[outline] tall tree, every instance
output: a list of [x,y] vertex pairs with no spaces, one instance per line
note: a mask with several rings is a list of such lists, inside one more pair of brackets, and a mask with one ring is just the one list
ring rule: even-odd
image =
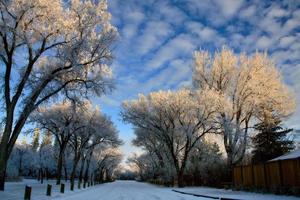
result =
[[[58,0],[49,1],[45,0],[0,0],[0,61],[3,66],[1,73],[1,84],[3,91],[1,99],[6,111],[3,116],[4,126],[0,146],[0,190],[4,190],[5,176],[7,161],[17,139],[31,112],[54,96],[61,94],[74,99],[78,96],[87,95],[93,93],[100,95],[112,88],[112,78],[110,69],[107,65],[112,57],[111,46],[116,37],[116,30],[110,23],[110,14],[107,10],[107,4],[105,0],[95,1],[88,1],[72,0],[67,2]],[[19,62],[20,58],[24,59]]]
[[[173,165],[175,169],[179,187],[183,186],[183,177],[189,155],[191,151],[203,136],[213,130],[214,126],[214,116],[218,103],[212,93],[205,90],[192,93],[188,90],[182,90],[174,92],[168,91],[151,92],[149,96],[140,95],[139,99],[123,103],[123,108],[122,115],[125,122],[131,123],[136,127],[143,130],[152,135],[166,147],[165,149],[170,157]],[[136,132],[136,134],[144,134],[141,130],[140,132]]]
[[291,129],[285,129],[281,127],[281,120],[277,118],[273,119],[267,118],[261,122],[255,125],[255,128],[258,132],[253,139],[254,150],[252,152],[253,156],[252,158],[252,162],[255,163],[265,162],[272,159],[282,155],[288,152],[294,148],[293,141],[288,139],[287,134],[293,130]]
[[239,55],[235,55],[231,49],[224,48],[220,51],[211,56],[207,51],[195,52],[194,58],[195,60],[193,76],[194,85],[196,90],[209,90],[215,93],[215,97],[219,99],[220,105],[217,116],[218,125],[216,132],[222,135],[226,152],[229,169],[234,165],[238,163],[243,159],[249,139],[249,132],[255,121],[267,106],[272,107],[276,112],[282,116],[286,116],[292,113],[295,109],[295,99],[293,95],[283,82],[279,73],[273,61],[269,59],[267,55],[256,52],[251,56],[247,56],[244,52]]

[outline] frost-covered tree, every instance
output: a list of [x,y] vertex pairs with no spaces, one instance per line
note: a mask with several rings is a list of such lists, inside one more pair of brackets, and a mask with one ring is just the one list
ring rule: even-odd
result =
[[[123,103],[123,107],[122,116],[124,121],[132,124],[139,129],[143,129],[149,134],[151,134],[166,147],[165,149],[170,157],[173,165],[175,169],[179,186],[183,186],[183,176],[189,154],[199,140],[207,133],[213,130],[213,124],[214,114],[218,105],[214,95],[209,91],[204,90],[193,93],[188,90],[180,90],[175,92],[167,91],[162,91],[150,93],[148,96],[140,95],[138,99]],[[135,132],[138,134],[141,132]]]
[[0,148],[0,189],[4,191],[5,172],[8,158],[19,135],[31,112],[35,110],[38,106],[54,96],[61,94],[73,99],[79,95],[93,93],[100,95],[112,87],[111,82],[112,78],[110,69],[107,65],[111,59],[111,46],[116,37],[116,30],[110,23],[110,14],[107,10],[107,4],[105,0],[95,1],[83,1],[77,0],[65,1],[55,0],[51,1],[45,0],[0,0],[0,47],[1,77],[1,84],[3,91],[1,101],[6,111],[3,116],[4,124]]
[[[104,144],[102,145],[108,144],[112,146],[117,146],[121,144],[121,142],[118,138],[118,133],[111,120],[106,116],[101,113],[99,109],[94,109],[90,103],[88,101],[78,109],[76,109],[77,120],[73,122],[73,128],[72,135],[70,139],[69,143],[73,150],[74,155],[73,164],[71,175],[71,190],[74,190],[74,185],[75,175],[79,161],[84,157],[83,154],[87,154],[88,158],[86,168],[86,174],[88,173],[90,161],[90,157],[92,157],[93,151],[96,145]],[[85,181],[87,179],[86,175]]]
[[32,119],[40,128],[53,134],[56,140],[56,145],[60,148],[58,149],[57,168],[57,184],[60,184],[61,179],[61,175],[63,164],[63,159],[65,151],[74,131],[80,127],[74,126],[74,122],[78,121],[76,113],[73,105],[69,102],[65,102],[60,104],[56,104],[50,107],[42,107],[36,112],[32,115]]
[[114,171],[116,170],[122,159],[122,154],[118,148],[112,147],[113,148],[108,148],[103,151],[96,151],[94,156],[97,163],[97,164],[94,174],[95,172],[95,179],[97,182],[110,181],[113,177]]
[[42,139],[40,146],[41,147],[49,145],[52,145],[53,141],[53,135],[50,133],[52,132],[46,131],[45,132]]
[[38,128],[35,128],[34,130],[33,137],[31,145],[32,150],[35,152],[37,152],[38,149],[40,144],[39,145],[40,132]]
[[[144,129],[135,127],[134,132],[136,137],[135,138],[132,142],[132,144],[145,150],[148,154],[147,154],[150,159],[148,160],[153,162],[153,165],[157,166],[157,170],[156,168],[155,173],[153,175],[155,179],[155,176],[161,176],[165,167],[168,163],[169,159],[165,158],[169,155],[166,155],[166,151],[162,149],[166,148],[164,143],[163,143],[159,140],[158,139],[155,134],[151,134],[149,130]],[[135,158],[138,156],[134,155],[133,154],[133,159],[136,160]],[[132,163],[130,160],[129,158],[129,162]]]
[[55,168],[55,164],[54,149],[52,145],[52,141],[53,139],[52,134],[48,131],[46,131],[43,135],[42,141],[39,147],[39,149],[37,153],[38,159],[38,168],[39,166],[38,173],[39,171],[38,177],[41,181],[42,184],[45,176],[48,179],[51,172],[53,172]]
[[148,153],[146,153],[139,155],[138,155],[135,153],[129,157],[128,156],[127,162],[131,168],[136,170],[138,173],[140,180],[145,181],[157,178],[155,176],[156,170],[159,170],[159,167],[151,154],[147,152]]
[[287,116],[293,112],[295,108],[295,99],[288,88],[283,82],[279,73],[274,63],[266,54],[262,54],[257,52],[250,56],[243,53],[239,55],[235,55],[231,49],[223,48],[221,51],[211,55],[206,51],[195,52],[194,56],[195,62],[194,66],[193,79],[194,85],[196,90],[209,90],[215,94],[215,97],[219,99],[220,105],[218,109],[217,120],[218,124],[217,133],[222,134],[227,155],[227,159],[229,168],[238,163],[243,159],[249,139],[249,132],[261,114],[266,111],[266,108],[271,108],[275,112],[277,116]]
[[24,138],[21,142],[16,144],[13,150],[11,158],[9,160],[9,168],[8,175],[11,176],[19,176],[19,177],[24,175],[24,171],[26,171],[28,167],[28,162],[29,158],[32,160],[34,160],[34,158],[32,158],[32,149],[30,143],[29,145],[25,139]]

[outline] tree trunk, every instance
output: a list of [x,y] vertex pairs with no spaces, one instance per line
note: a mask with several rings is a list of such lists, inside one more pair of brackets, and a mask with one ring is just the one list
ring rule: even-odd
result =
[[22,176],[22,164],[23,156],[21,156],[19,161],[19,165],[18,174],[19,177]]
[[89,171],[90,159],[87,160],[86,170],[85,168],[84,182],[87,183],[89,176]]
[[6,168],[7,162],[4,156],[1,155],[0,158],[0,191],[4,191],[5,181],[6,172]]
[[77,165],[79,161],[79,159],[80,157],[75,155],[74,159],[73,164],[71,175],[70,181],[71,183],[71,185],[70,188],[72,192],[74,190],[75,176]]
[[64,148],[61,148],[59,152],[59,155],[57,163],[57,179],[56,183],[58,186],[61,182],[61,174],[63,162],[63,158]]
[[9,156],[10,153],[9,152],[8,146],[9,142],[9,138],[11,134],[12,126],[12,115],[11,117],[8,107],[7,109],[7,117],[4,132],[3,132],[0,144],[0,191],[4,191],[6,174],[7,163]]
[[45,172],[46,178],[47,182],[49,179],[49,172],[47,167]]
[[90,163],[93,153],[93,149],[92,149],[89,154],[89,156],[87,160],[87,164],[85,172],[84,180],[85,184],[87,182],[89,177],[88,178],[89,174],[89,169]]
[[86,158],[82,157],[80,170],[78,182],[78,187],[79,189],[82,182],[84,167],[85,163],[85,159]]
[[179,172],[177,174],[178,187],[184,187],[183,172],[183,170],[179,170]]
[[64,164],[64,174],[65,182],[69,181],[68,180],[68,172],[67,167],[65,162]]
[[40,180],[41,178],[41,184],[43,184],[44,176],[44,171],[41,167],[41,175]]

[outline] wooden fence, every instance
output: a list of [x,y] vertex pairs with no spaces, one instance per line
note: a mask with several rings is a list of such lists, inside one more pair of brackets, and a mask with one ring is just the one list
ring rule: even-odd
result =
[[282,160],[274,161],[261,164],[250,165],[240,166],[235,167],[233,171],[233,175],[234,183],[235,187],[251,187],[269,189],[281,187],[300,187],[300,158],[296,158],[298,159]]

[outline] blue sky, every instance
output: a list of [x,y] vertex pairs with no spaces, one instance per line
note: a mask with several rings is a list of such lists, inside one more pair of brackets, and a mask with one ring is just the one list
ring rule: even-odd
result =
[[[283,76],[283,80],[295,92],[298,104],[300,104],[300,0],[275,1],[261,0],[248,1],[238,0],[108,0],[109,8],[112,15],[112,23],[118,28],[119,38],[114,49],[114,59],[112,66],[116,80],[116,89],[109,95],[92,99],[94,105],[99,105],[104,113],[109,114],[120,132],[120,137],[126,143],[121,147],[126,157],[131,153],[139,150],[131,145],[131,140],[135,137],[131,126],[122,122],[120,115],[120,105],[124,100],[137,98],[139,93],[147,94],[152,91],[174,89],[191,85],[191,75],[192,55],[194,51],[199,49],[208,50],[213,53],[224,45],[233,48],[236,53],[244,51],[250,54],[257,50],[262,51],[266,50],[275,61]],[[285,126],[300,130],[300,107],[298,106],[296,112],[286,121]]]
[[[147,93],[161,89],[174,89],[191,85],[191,68],[193,51],[201,49],[208,50],[212,52],[219,49],[224,45],[231,47],[237,53],[244,51],[250,54],[257,50],[263,51],[267,50],[269,54],[276,62],[279,69],[282,73],[284,81],[295,91],[299,105],[300,100],[300,1],[289,0],[285,1],[267,1],[211,0],[109,0],[109,9],[112,14],[112,22],[118,29],[120,37],[114,51],[115,58],[112,65],[116,79],[116,90],[111,94],[100,99],[93,99],[94,104],[100,105],[103,111],[111,116],[120,131],[120,136],[126,142],[122,148],[127,156],[132,151],[138,150],[131,146],[130,141],[134,136],[130,125],[123,124],[119,116],[120,110],[120,105],[123,100],[136,98],[139,93]],[[294,115],[286,122],[287,126],[300,129],[300,111],[299,106]]]

